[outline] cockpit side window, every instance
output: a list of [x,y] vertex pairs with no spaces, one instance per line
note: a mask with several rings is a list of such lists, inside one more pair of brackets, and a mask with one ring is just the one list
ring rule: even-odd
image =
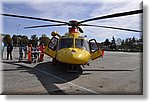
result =
[[65,48],[69,48],[73,47],[73,38],[64,38],[60,39],[59,45],[59,49]]

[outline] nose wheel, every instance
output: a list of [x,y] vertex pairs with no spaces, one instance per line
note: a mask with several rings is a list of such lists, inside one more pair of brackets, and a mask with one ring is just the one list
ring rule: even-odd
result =
[[78,66],[74,65],[71,65],[67,68],[67,72],[70,73],[78,73]]
[[77,67],[73,65],[72,65],[68,67],[67,72],[70,73],[77,73],[78,71],[77,72]]

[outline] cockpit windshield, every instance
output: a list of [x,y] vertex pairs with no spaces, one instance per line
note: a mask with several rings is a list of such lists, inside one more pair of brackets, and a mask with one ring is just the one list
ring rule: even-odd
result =
[[[75,39],[72,38],[62,38],[62,39],[61,38],[59,43],[58,49],[62,49],[62,48],[72,48],[75,47],[75,48],[80,48],[80,49],[83,49],[89,51],[89,45],[88,45],[88,42],[84,38],[75,38]],[[74,39],[75,41],[73,41]],[[76,43],[74,44],[74,42]],[[74,46],[75,45],[75,46]]]
[[85,39],[77,38],[75,40],[75,47],[78,48],[79,48],[89,51],[89,48],[88,43]]
[[65,48],[69,48],[73,47],[73,38],[62,38],[60,41],[59,45],[59,49]]

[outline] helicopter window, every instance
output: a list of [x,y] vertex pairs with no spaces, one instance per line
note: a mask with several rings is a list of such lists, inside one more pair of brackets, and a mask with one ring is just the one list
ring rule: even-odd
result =
[[95,39],[93,39],[89,40],[90,51],[92,52],[92,53],[97,51],[98,49],[99,51],[99,48]]
[[54,37],[51,38],[53,39],[51,39],[49,44],[48,47],[53,50],[55,50],[58,42],[58,38]]
[[71,48],[73,45],[73,38],[62,38],[60,41],[59,45],[59,49],[66,48]]
[[75,39],[75,44],[76,48],[81,48],[85,50],[89,51],[89,47],[87,41],[83,39]]

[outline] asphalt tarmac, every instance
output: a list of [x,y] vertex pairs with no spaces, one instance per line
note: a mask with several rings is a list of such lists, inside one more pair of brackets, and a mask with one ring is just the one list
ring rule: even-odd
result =
[[4,52],[4,60],[2,60],[2,69],[0,70],[3,74],[3,86],[2,93],[0,94],[9,95],[26,95],[26,94],[30,95],[34,94],[39,95],[139,95],[143,94],[143,78],[142,57],[142,53],[117,52],[105,52],[104,58],[99,58],[95,60],[90,62],[90,66],[79,67],[77,68],[78,72],[79,73],[67,73],[67,67],[63,65],[57,65],[56,67],[52,66],[51,59],[49,56],[45,55],[44,60],[44,62],[36,63],[32,63],[30,64],[26,62],[27,58],[22,60],[24,61],[18,62],[18,49],[14,49],[13,54],[13,60],[6,60],[6,52]]

